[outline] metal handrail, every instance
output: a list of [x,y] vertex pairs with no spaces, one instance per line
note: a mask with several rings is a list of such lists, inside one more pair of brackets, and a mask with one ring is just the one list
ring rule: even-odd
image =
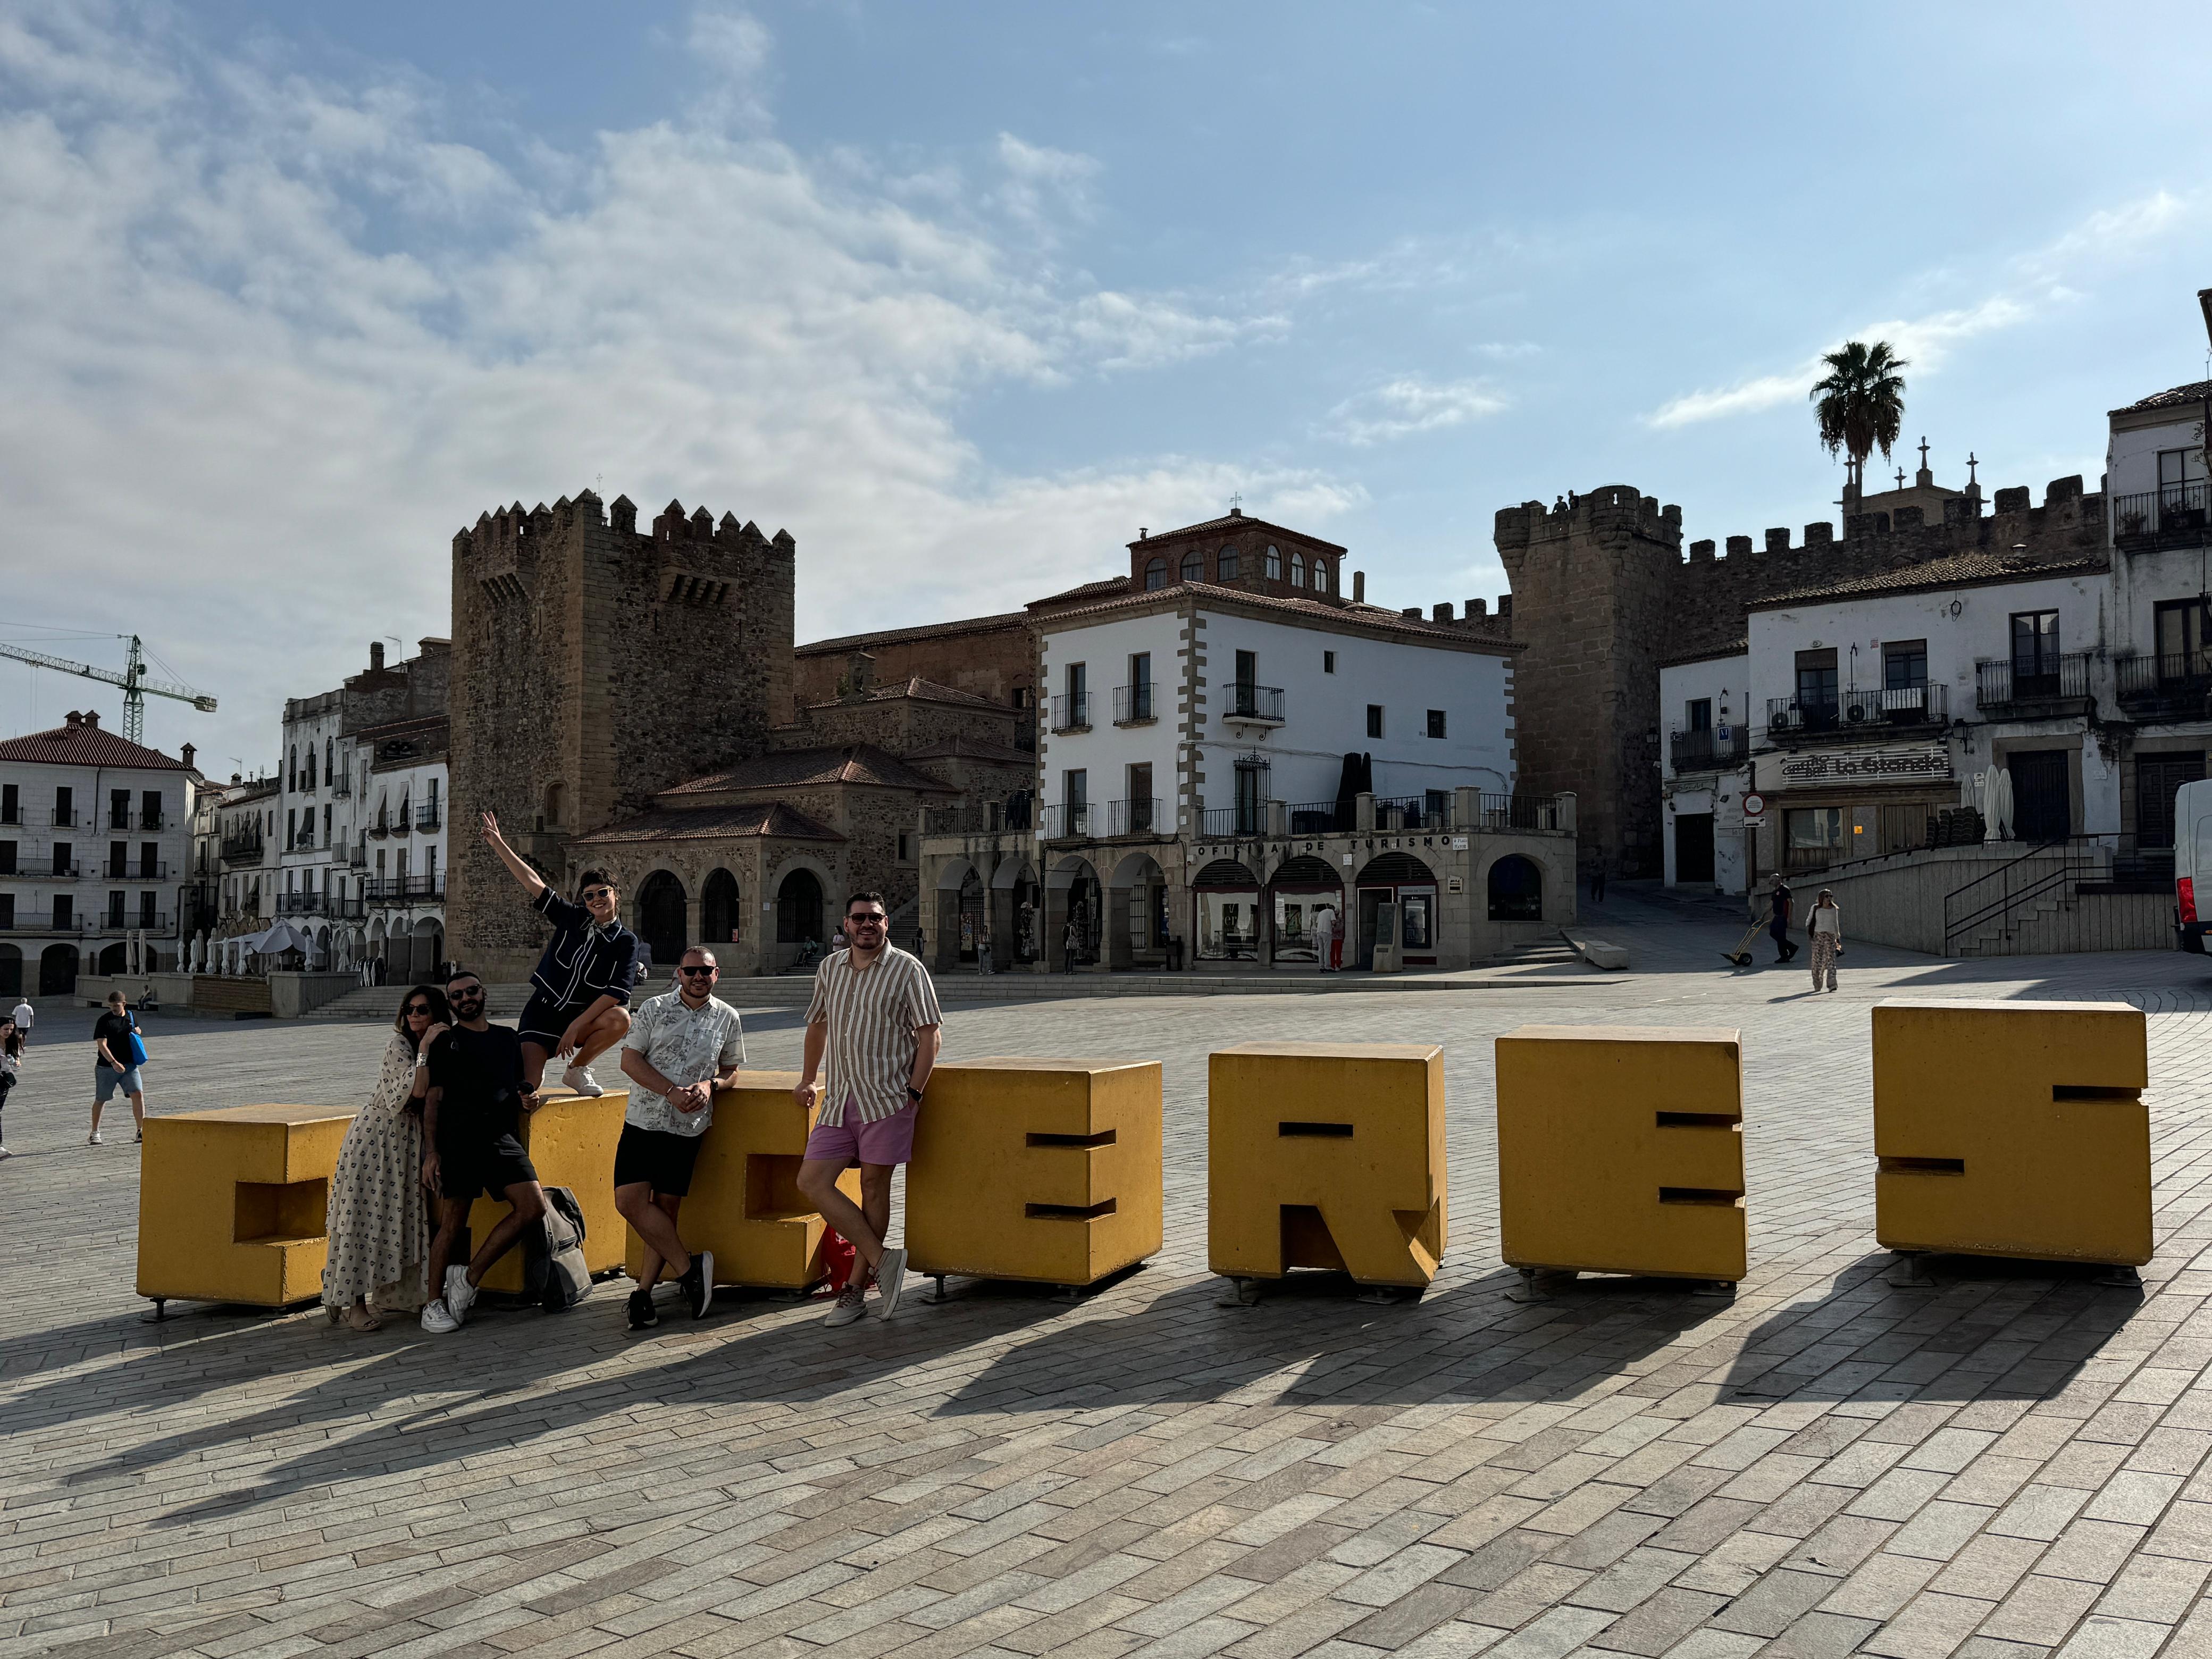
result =
[[1150,721],[1156,718],[1154,710],[1155,690],[1153,682],[1146,681],[1115,688],[1113,694],[1113,721],[1117,726]]
[[[2054,869],[2033,877],[2025,887],[2014,888],[2011,878],[2021,866],[2078,843],[2105,839],[2103,835],[2060,836],[2041,843],[1948,893],[1944,898],[1945,922],[1943,942],[1947,948],[1953,940],[1994,919],[2004,917],[2022,905],[2078,879],[2083,871],[2096,867],[2094,858],[2071,857]],[[1967,896],[1993,882],[2002,884],[1996,897],[1982,901],[1967,901]]]
[[2088,652],[2063,653],[2056,659],[2054,667],[2045,670],[2029,659],[1981,659],[1976,662],[1976,702],[1978,708],[2002,707],[2015,702],[2052,698],[2077,699],[2088,696]]
[[1264,686],[1234,680],[1227,688],[1227,705],[1222,711],[1223,718],[1261,721],[1281,722],[1285,718],[1285,695],[1282,688]]
[[1090,693],[1085,692],[1057,695],[1053,697],[1051,707],[1051,729],[1054,733],[1090,729]]

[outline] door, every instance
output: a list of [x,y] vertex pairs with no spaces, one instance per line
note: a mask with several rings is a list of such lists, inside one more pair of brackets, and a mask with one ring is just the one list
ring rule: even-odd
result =
[[2184,784],[2205,778],[2204,755],[2201,752],[2138,756],[2136,767],[2136,825],[2137,849],[2141,852],[2166,851],[2174,847],[2176,793]]
[[1674,820],[1676,843],[1676,880],[1678,884],[1711,885],[1714,879],[1714,815],[1710,813],[1677,814]]
[[1395,889],[1387,887],[1359,888],[1358,894],[1358,933],[1357,938],[1357,966],[1362,969],[1371,969],[1374,963],[1378,907],[1391,902]]
[[2006,760],[2014,793],[2014,834],[2018,840],[2033,844],[2064,838],[2071,833],[2067,751],[2062,750],[2014,751]]

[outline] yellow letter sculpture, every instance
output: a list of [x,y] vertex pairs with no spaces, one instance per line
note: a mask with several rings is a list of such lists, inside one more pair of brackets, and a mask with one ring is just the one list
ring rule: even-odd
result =
[[[613,1157],[627,1106],[627,1091],[610,1091],[598,1097],[553,1093],[537,1112],[522,1116],[520,1137],[544,1187],[568,1187],[574,1194],[586,1221],[585,1256],[589,1270],[596,1274],[622,1265],[626,1228],[612,1201]],[[520,1293],[523,1287],[524,1247],[519,1244],[487,1273],[482,1287],[498,1292]],[[503,1198],[481,1196],[471,1207],[469,1221],[471,1240],[479,1243],[509,1211]]]
[[1877,1241],[1894,1251],[1958,1253],[2139,1266],[2153,1255],[2152,1189],[2148,1114],[2140,1092],[2148,1086],[2147,1024],[2142,1012],[2122,1003],[1887,1000],[1872,1011]]
[[1501,1253],[1507,1264],[1526,1269],[1554,1269],[1740,1281],[1747,1272],[1739,1033],[1732,1029],[1531,1025],[1496,1039],[1496,1059]]
[[148,1118],[142,1164],[137,1291],[149,1298],[205,1300],[278,1308],[318,1297],[326,1254],[326,1187],[352,1114],[321,1107],[250,1105]]
[[1444,1249],[1447,1228],[1443,1075],[1441,1048],[1426,1044],[1334,1045],[1300,1042],[1253,1042],[1216,1052],[1210,1058],[1208,1114],[1210,1266],[1215,1273],[1242,1279],[1279,1279],[1296,1267],[1345,1270],[1359,1284],[1421,1288],[1432,1280]]

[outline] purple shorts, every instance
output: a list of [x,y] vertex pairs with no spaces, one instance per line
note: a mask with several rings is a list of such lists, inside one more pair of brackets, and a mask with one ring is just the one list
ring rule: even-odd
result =
[[858,1103],[848,1097],[844,1113],[845,1122],[836,1125],[817,1124],[810,1133],[804,1152],[804,1159],[889,1166],[905,1164],[910,1160],[919,1105],[912,1101],[889,1118],[872,1122],[858,1122]]

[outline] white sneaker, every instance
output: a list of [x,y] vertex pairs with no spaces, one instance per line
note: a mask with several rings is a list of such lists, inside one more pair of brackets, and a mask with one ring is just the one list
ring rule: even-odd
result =
[[579,1096],[592,1097],[602,1097],[605,1091],[588,1067],[572,1065],[565,1069],[562,1079],[563,1085]]
[[907,1252],[902,1249],[886,1249],[882,1253],[877,1270],[878,1301],[874,1312],[878,1319],[886,1321],[893,1316],[898,1304],[907,1260]]
[[451,1334],[460,1329],[460,1322],[453,1315],[441,1297],[428,1303],[422,1310],[420,1323],[422,1330],[434,1334]]
[[453,1265],[447,1269],[443,1301],[457,1326],[465,1322],[478,1292],[477,1287],[471,1285],[466,1279],[466,1267]]
[[87,1144],[90,1146],[98,1146],[103,1144],[102,1136],[95,1130],[89,1136]]
[[866,1313],[864,1289],[856,1282],[849,1281],[823,1322],[825,1326],[833,1328],[843,1326],[859,1321]]
[[3,1145],[0,1145],[0,1160],[3,1160],[13,1156],[12,1152]]

